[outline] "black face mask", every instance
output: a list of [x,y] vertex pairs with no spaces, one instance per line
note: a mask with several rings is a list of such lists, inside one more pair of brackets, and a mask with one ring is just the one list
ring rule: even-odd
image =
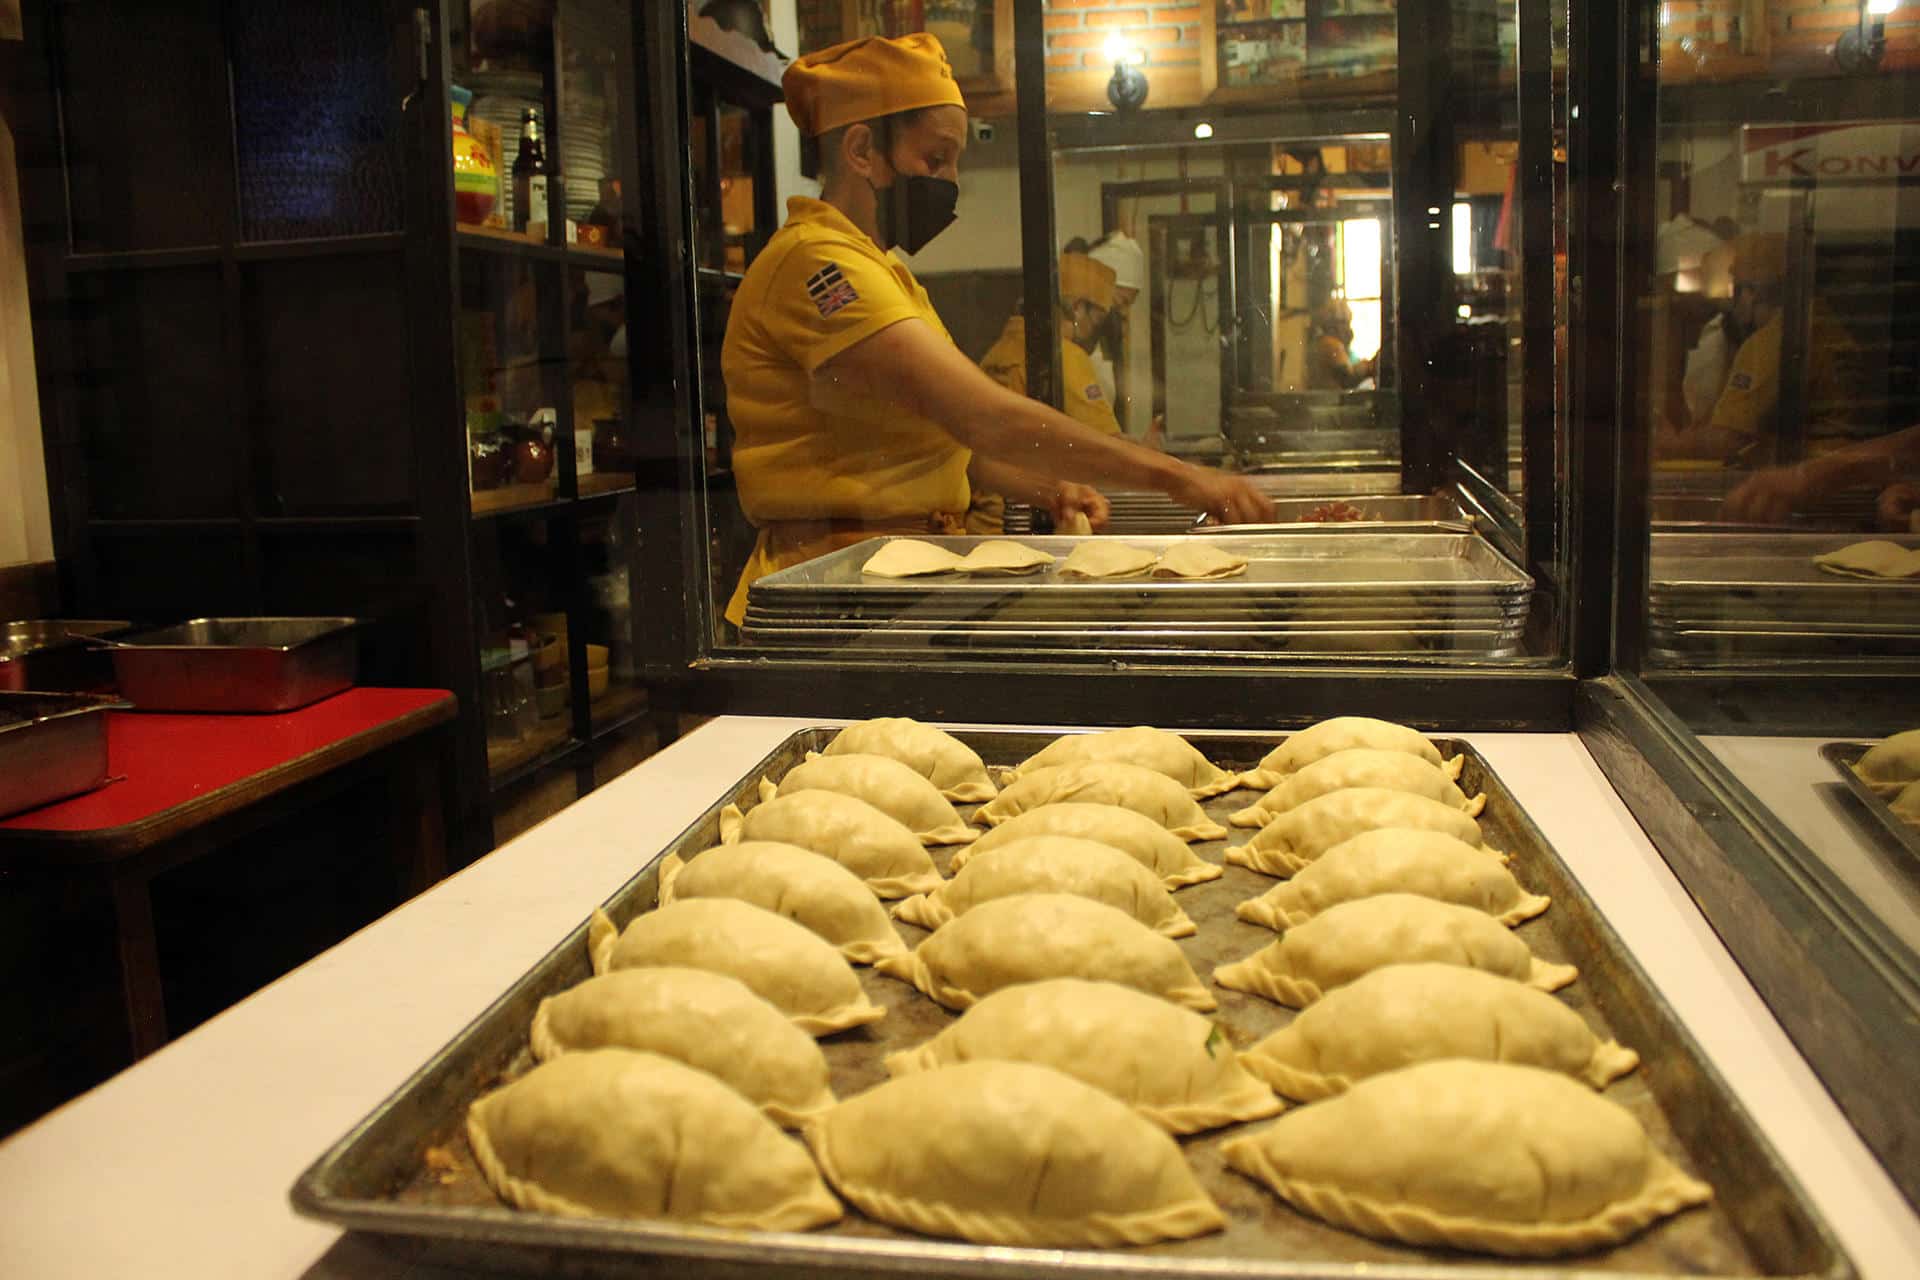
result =
[[882,248],[900,247],[909,255],[916,254],[955,221],[959,188],[957,182],[925,175],[901,175],[897,173],[893,182],[888,188],[873,187],[877,199],[876,218]]

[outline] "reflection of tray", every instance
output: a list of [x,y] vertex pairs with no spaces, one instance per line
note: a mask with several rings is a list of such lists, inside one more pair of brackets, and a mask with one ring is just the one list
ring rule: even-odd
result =
[[1854,765],[1875,744],[1860,742],[1829,742],[1819,748],[1820,755],[1833,767],[1861,805],[1908,854],[1920,860],[1920,828],[1905,821],[1891,809],[1887,801],[1873,791],[1855,772]]
[[[1225,1167],[1218,1148],[1245,1125],[1185,1139],[1181,1149],[1230,1219],[1227,1232],[1184,1242],[1114,1250],[992,1248],[896,1232],[852,1212],[834,1228],[804,1235],[749,1233],[667,1223],[563,1219],[506,1210],[478,1178],[462,1130],[465,1108],[477,1093],[527,1070],[527,1025],[540,999],[586,978],[585,927],[576,930],[300,1178],[292,1197],[299,1212],[381,1238],[413,1260],[576,1275],[1072,1277],[1084,1280],[1176,1275],[1191,1280],[1345,1280],[1390,1275],[1397,1280],[1487,1280],[1517,1271],[1573,1277],[1765,1275],[1850,1280],[1855,1270],[1753,1121],[1502,780],[1466,744],[1437,738],[1442,753],[1465,755],[1462,786],[1488,795],[1480,820],[1489,844],[1511,853],[1522,883],[1554,900],[1552,910],[1517,931],[1543,959],[1578,964],[1582,977],[1560,997],[1597,1031],[1640,1049],[1643,1066],[1607,1091],[1646,1125],[1652,1139],[1715,1185],[1716,1199],[1617,1248],[1546,1267],[1379,1243],[1314,1222]],[[820,1042],[843,1098],[884,1080],[881,1056],[940,1032],[954,1017],[902,983],[859,968],[861,986],[889,1011],[883,1022]],[[1233,919],[1234,906],[1274,882],[1231,865],[1222,878],[1181,891],[1177,899],[1201,930],[1178,944],[1202,975],[1271,941],[1274,935]],[[752,804],[762,775],[777,776],[832,739],[833,729],[798,731],[719,794],[707,812],[663,850],[691,857],[715,843],[723,803]],[[1222,1006],[1216,1018],[1242,1046],[1285,1025],[1290,1013],[1256,997],[1217,989]],[[956,734],[995,766],[1016,763],[1053,739],[1046,731]],[[646,865],[605,904],[619,926],[655,905],[658,861],[641,849]],[[1248,768],[1275,743],[1249,734],[1194,735],[1201,750],[1229,767]],[[1252,801],[1253,792],[1236,792],[1204,802],[1216,819]],[[1200,855],[1218,863],[1223,843],[1195,845]]]

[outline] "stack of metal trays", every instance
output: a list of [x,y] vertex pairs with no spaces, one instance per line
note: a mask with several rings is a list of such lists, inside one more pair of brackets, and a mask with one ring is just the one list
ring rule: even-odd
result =
[[[1867,580],[1828,574],[1815,567],[1813,558],[1867,536],[1844,533],[1662,533],[1652,533],[1649,602],[1649,656],[1677,665],[1718,666],[1803,659],[1827,663],[1920,657],[1920,580]],[[1920,546],[1920,537],[1891,538],[1905,547]]]
[[[1207,544],[1250,559],[1243,576],[1205,581],[1141,578],[1089,581],[1063,577],[1057,568],[1017,578],[943,574],[911,579],[870,578],[859,571],[882,543],[872,539],[761,579],[751,587],[742,637],[758,645],[888,649],[1181,651],[1185,653],[1392,654],[1491,657],[1518,653],[1533,581],[1476,534],[1444,530],[1361,530],[1309,526],[1280,532],[1216,534]],[[1080,539],[1024,536],[1017,541],[1065,559]],[[1129,538],[1132,546],[1161,553],[1182,539],[1157,536]],[[983,539],[955,537],[924,539],[963,555]]]

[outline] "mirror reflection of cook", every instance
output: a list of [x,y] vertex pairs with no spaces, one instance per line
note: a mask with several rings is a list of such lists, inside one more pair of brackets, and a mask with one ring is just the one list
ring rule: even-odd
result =
[[[1706,419],[1682,428],[1661,420],[1652,443],[1655,459],[1758,463],[1774,459],[1777,445],[1781,355],[1784,331],[1785,237],[1758,232],[1739,235],[1731,244],[1733,293],[1727,332],[1741,338]],[[1808,424],[1808,439],[1843,424],[1834,408],[1842,392],[1836,357],[1852,345],[1845,328],[1817,303],[1813,304],[1804,372],[1808,410],[1821,415]]]
[[1343,299],[1333,297],[1316,309],[1313,314],[1308,355],[1308,388],[1316,390],[1353,390],[1374,376],[1375,358],[1357,359],[1352,352],[1354,333],[1351,306]]
[[[1114,272],[1086,255],[1069,252],[1060,257],[1056,323],[1059,333],[1063,409],[1070,418],[1106,434],[1117,435],[1121,433],[1109,393],[1103,391],[1088,350],[1101,330],[1114,303]],[[979,366],[996,383],[1022,395],[1027,394],[1025,315],[1017,309],[991,348],[983,356]],[[1003,531],[1005,498],[976,486],[965,522],[969,534],[992,535]]]
[[734,462],[740,502],[759,535],[725,615],[737,625],[743,620],[748,586],[762,576],[880,533],[959,533],[974,484],[1051,511],[1059,523],[1083,515],[1098,528],[1108,508],[1090,482],[1153,490],[1232,522],[1271,519],[1272,504],[1244,479],[1188,464],[1097,431],[993,382],[957,349],[923,289],[892,248],[915,254],[954,221],[960,156],[969,141],[965,104],[938,39],[918,33],[896,38],[869,37],[800,57],[783,76],[787,107],[803,138],[803,169],[821,181],[821,198],[792,197],[786,222],[748,269],[730,312],[721,359],[736,436]]

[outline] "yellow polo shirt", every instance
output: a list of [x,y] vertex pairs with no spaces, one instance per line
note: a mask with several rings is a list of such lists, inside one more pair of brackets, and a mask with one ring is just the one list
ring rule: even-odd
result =
[[951,340],[928,297],[905,263],[880,248],[833,206],[813,198],[795,197],[788,202],[788,219],[749,268],[731,309],[720,360],[735,434],[733,460],[740,501],[756,527],[779,521],[889,519],[965,510],[970,497],[966,473],[971,453],[937,424],[880,402],[815,387],[813,376],[822,365],[866,338],[905,319],[920,319]]
[[[1060,358],[1064,412],[1078,422],[1110,434],[1122,434],[1111,402],[1101,388],[1099,376],[1088,353],[1068,338],[1062,338]],[[1027,394],[1026,351],[1024,316],[1015,314],[1007,323],[1002,333],[981,360],[981,368],[999,384],[1022,395]]]
[[[1743,341],[1729,367],[1726,383],[1714,405],[1709,421],[1711,426],[1746,436],[1773,435],[1780,391],[1780,365],[1783,335],[1783,316],[1777,314]],[[1811,437],[1816,426],[1826,425],[1836,416],[1828,406],[1841,397],[1842,387],[1834,357],[1853,346],[1845,328],[1820,309],[1814,310],[1806,352],[1807,402],[1815,417],[1806,434]]]

